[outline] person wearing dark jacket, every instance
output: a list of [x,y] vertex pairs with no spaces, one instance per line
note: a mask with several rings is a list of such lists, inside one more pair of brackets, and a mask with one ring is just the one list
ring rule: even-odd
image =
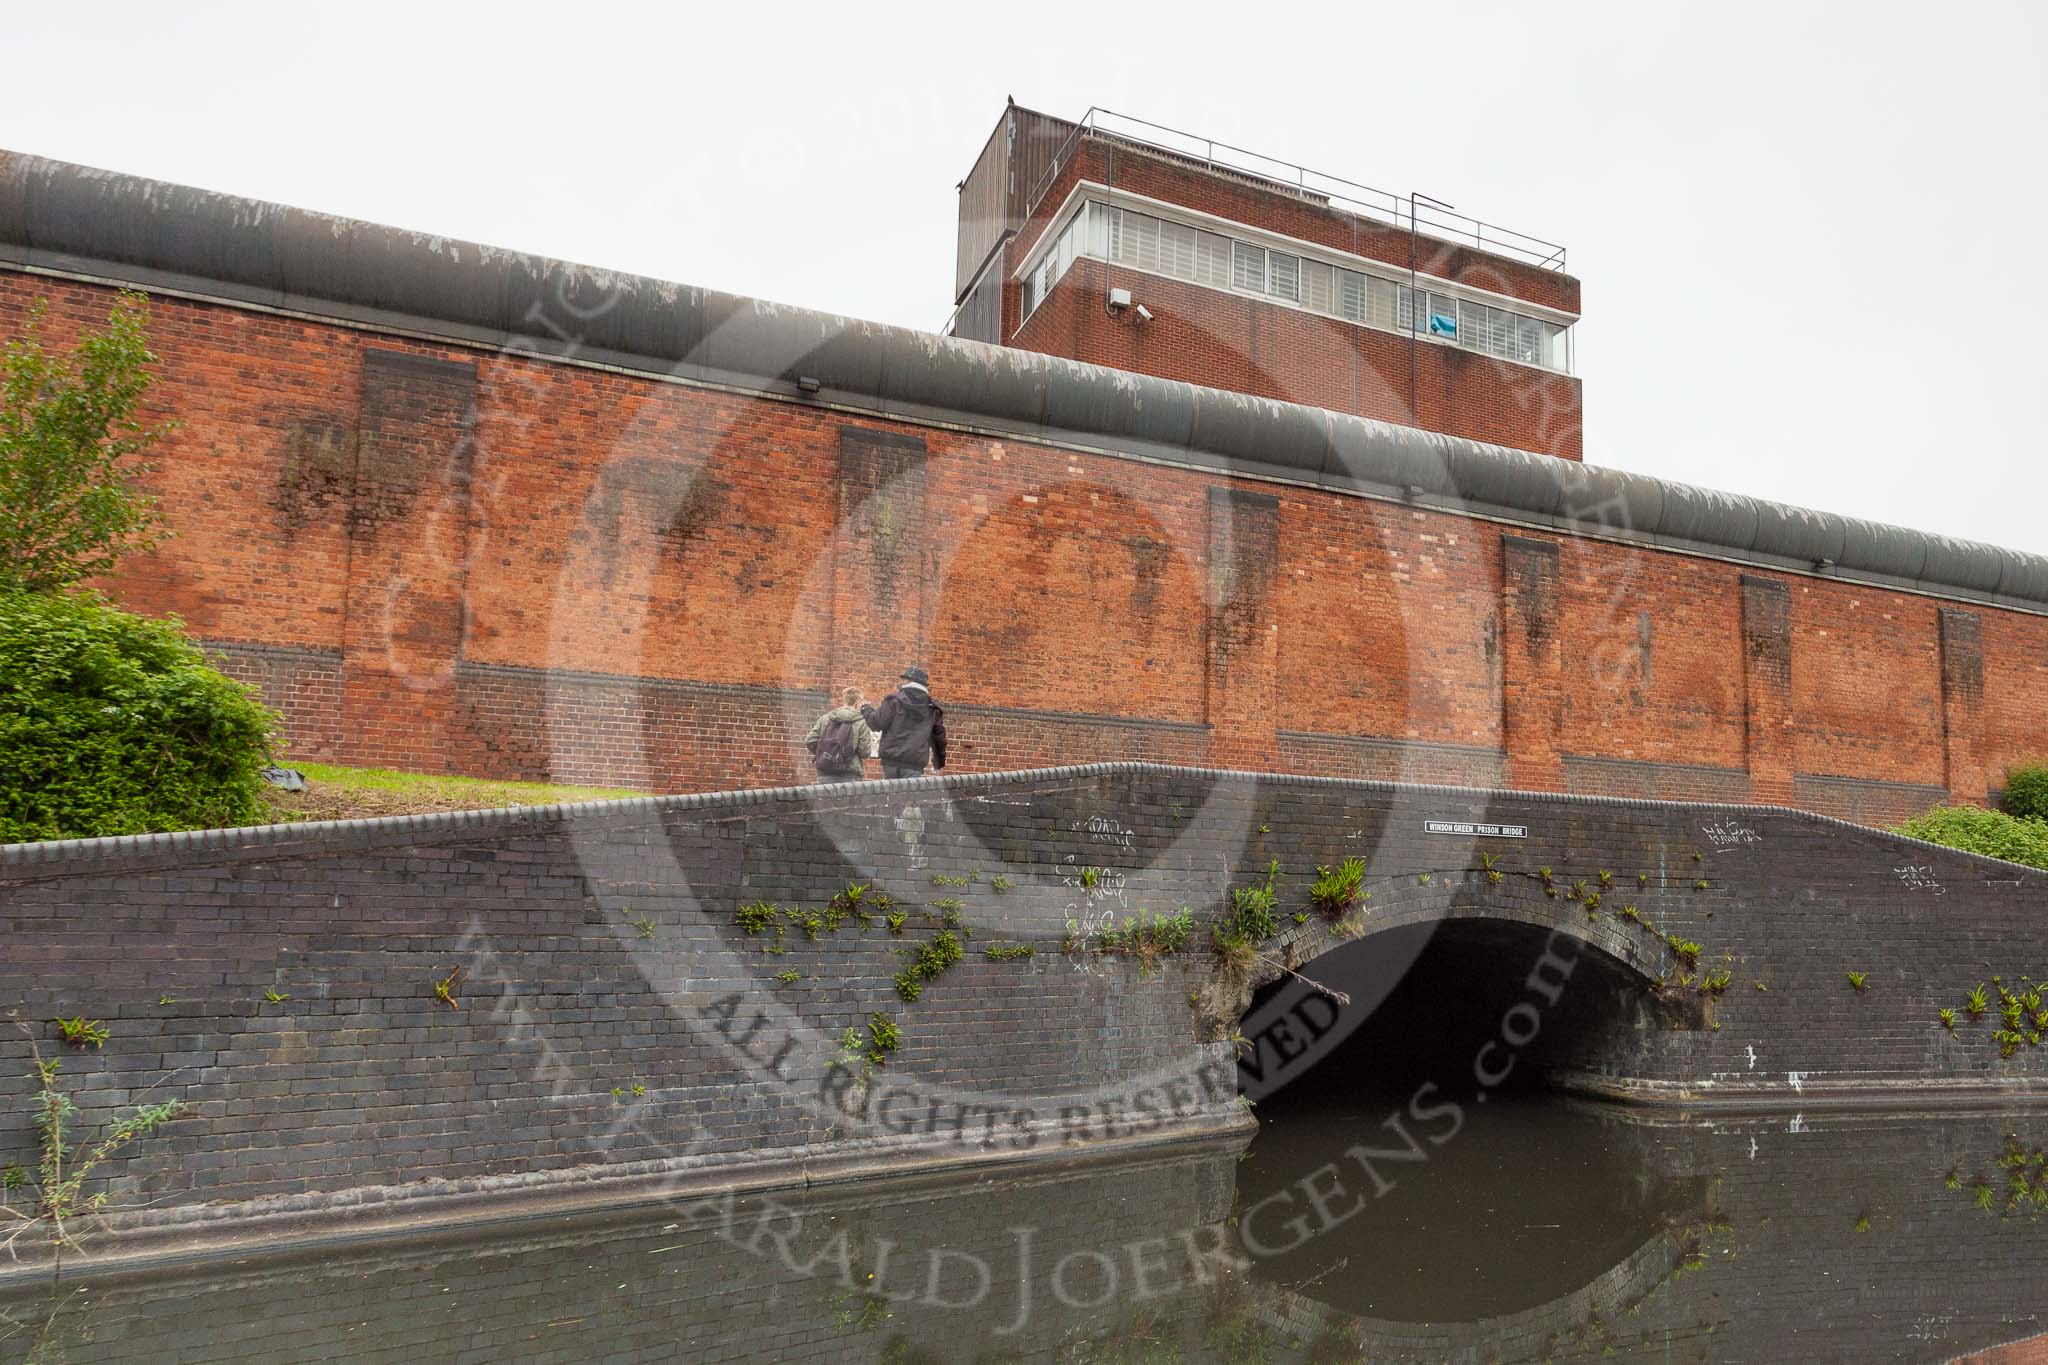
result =
[[923,775],[928,757],[933,769],[944,770],[946,759],[946,735],[942,708],[930,697],[928,673],[921,667],[911,666],[901,674],[902,688],[886,696],[879,707],[863,705],[860,712],[868,725],[880,736],[879,755],[886,779],[909,778]]

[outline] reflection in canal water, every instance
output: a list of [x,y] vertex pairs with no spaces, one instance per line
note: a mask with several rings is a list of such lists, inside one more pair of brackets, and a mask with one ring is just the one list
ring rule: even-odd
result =
[[1326,1084],[1276,1101],[1253,1145],[1156,1150],[1135,1159],[1013,1168],[999,1176],[904,1179],[755,1198],[710,1198],[632,1215],[547,1220],[473,1236],[211,1264],[192,1271],[0,1293],[0,1360],[78,1361],[251,1359],[820,1360],[911,1362],[1256,1360],[1937,1359],[2048,1331],[2048,1118],[2034,1116],[1659,1118],[1503,1091],[1487,1100],[1343,1084],[1332,1067]]

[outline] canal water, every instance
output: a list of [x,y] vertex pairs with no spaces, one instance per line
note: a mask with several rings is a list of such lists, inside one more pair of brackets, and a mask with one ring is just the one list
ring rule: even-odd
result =
[[0,1295],[0,1359],[56,1362],[249,1360],[846,1361],[870,1362],[1137,1361],[1945,1360],[2048,1331],[2048,1117],[2011,1114],[1645,1115],[1530,1092],[1417,1089],[1409,1077],[1333,1066],[1266,1105],[1252,1142],[1156,1149],[1115,1160],[1045,1161],[978,1177],[896,1179],[745,1199],[713,1198],[604,1217],[558,1218],[446,1238],[217,1263],[126,1280],[79,1280]]

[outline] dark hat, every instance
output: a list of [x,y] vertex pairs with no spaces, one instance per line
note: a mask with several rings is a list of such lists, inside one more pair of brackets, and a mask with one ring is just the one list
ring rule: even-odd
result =
[[924,668],[914,665],[907,668],[899,675],[901,679],[918,684],[919,686],[928,687],[929,683],[929,676]]

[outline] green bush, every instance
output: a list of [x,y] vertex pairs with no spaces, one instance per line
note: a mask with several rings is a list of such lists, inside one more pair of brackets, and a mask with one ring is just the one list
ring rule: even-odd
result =
[[2015,765],[2007,771],[2000,806],[2004,813],[2017,817],[2048,820],[2048,763],[2033,762]]
[[0,594],[0,842],[142,833],[246,824],[260,816],[260,771],[269,760],[276,718],[244,687],[214,670],[176,622],[158,622],[123,612],[96,595],[51,595],[16,592]]
[[2048,870],[2048,821],[2020,817],[1974,807],[1937,807],[1897,827],[1895,832],[1946,846]]

